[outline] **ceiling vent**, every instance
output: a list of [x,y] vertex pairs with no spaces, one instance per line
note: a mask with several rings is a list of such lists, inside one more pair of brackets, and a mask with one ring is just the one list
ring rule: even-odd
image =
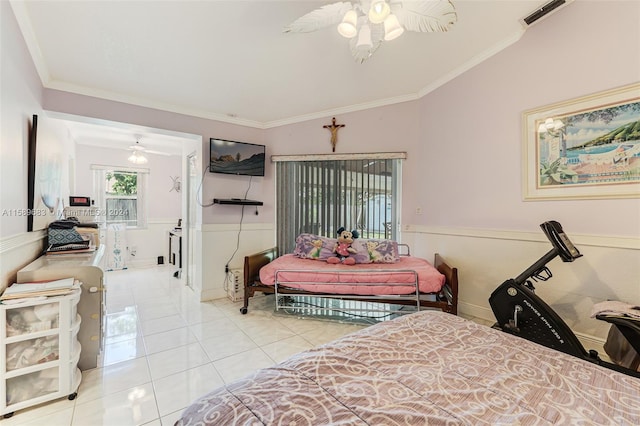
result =
[[553,12],[560,8],[565,6],[574,0],[552,0],[541,7],[537,9],[527,16],[520,21],[524,27],[528,27],[539,21]]

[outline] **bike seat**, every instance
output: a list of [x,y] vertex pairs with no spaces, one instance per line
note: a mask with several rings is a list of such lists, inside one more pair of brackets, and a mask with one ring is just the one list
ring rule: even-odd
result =
[[597,314],[596,318],[610,323],[616,326],[628,341],[630,345],[634,348],[637,353],[640,353],[640,318],[632,317],[624,315],[606,314]]

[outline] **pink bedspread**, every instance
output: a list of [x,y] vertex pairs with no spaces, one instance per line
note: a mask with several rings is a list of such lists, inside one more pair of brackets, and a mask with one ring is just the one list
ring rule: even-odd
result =
[[319,293],[338,294],[379,295],[398,295],[415,293],[415,282],[417,273],[420,293],[432,293],[440,291],[445,282],[445,277],[430,263],[424,259],[408,256],[402,256],[399,262],[387,264],[379,263],[348,265],[336,264],[329,264],[322,261],[299,258],[292,254],[287,254],[278,258],[260,269],[260,281],[267,285],[275,285],[277,272],[278,285]]

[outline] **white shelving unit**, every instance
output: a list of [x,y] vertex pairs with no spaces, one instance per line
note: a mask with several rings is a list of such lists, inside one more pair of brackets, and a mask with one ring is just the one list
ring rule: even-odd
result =
[[17,272],[17,283],[21,283],[53,280],[73,277],[82,282],[82,293],[78,307],[78,312],[82,318],[82,323],[78,335],[78,339],[82,346],[82,351],[78,365],[81,371],[92,369],[101,366],[101,362],[103,346],[103,334],[104,306],[106,295],[104,269],[104,258],[105,246],[101,245],[94,253],[87,253],[52,255],[45,255],[41,256]]
[[41,300],[28,300],[22,303],[0,305],[0,361],[0,373],[2,378],[0,385],[0,414],[6,418],[12,416],[15,411],[65,396],[72,400],[76,397],[81,378],[81,372],[78,366],[81,350],[81,346],[78,340],[81,318],[77,310],[81,295],[80,290],[75,290],[71,295],[45,298]]

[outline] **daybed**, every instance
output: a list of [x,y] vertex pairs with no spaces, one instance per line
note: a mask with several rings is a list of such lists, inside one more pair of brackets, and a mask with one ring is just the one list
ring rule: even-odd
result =
[[393,263],[365,263],[353,265],[331,264],[322,261],[299,258],[292,253],[277,257],[278,249],[275,247],[244,258],[244,304],[240,311],[245,315],[248,310],[249,299],[259,292],[270,294],[276,293],[276,308],[280,308],[280,295],[310,295],[315,297],[385,303],[395,306],[403,306],[412,305],[419,309],[427,307],[440,309],[445,312],[457,314],[458,288],[458,279],[457,268],[449,266],[440,255],[436,254],[433,265],[426,260],[408,255],[398,255],[398,260]]
[[298,354],[279,364],[263,369],[201,397],[185,410],[176,426],[205,425],[423,425],[429,424],[500,425],[524,424],[529,425],[571,424],[640,425],[640,380],[465,319],[433,310],[406,315],[368,327],[334,341]]

